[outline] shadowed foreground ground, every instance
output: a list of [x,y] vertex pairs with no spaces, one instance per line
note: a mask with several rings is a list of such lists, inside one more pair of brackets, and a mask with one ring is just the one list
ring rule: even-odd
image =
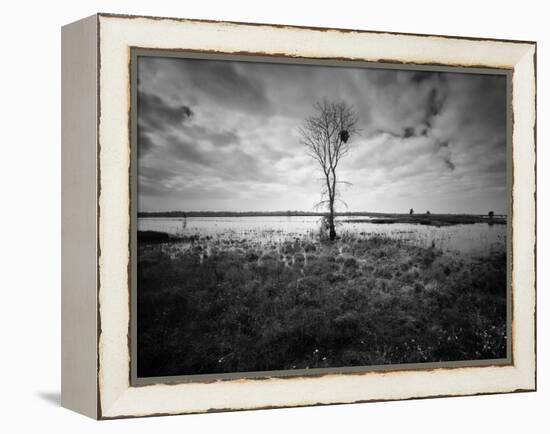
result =
[[138,376],[158,376],[370,365],[401,363],[506,358],[506,254],[495,250],[485,257],[467,257],[409,244],[405,241],[375,236],[367,238],[348,237],[332,244],[299,240],[276,244],[262,249],[243,240],[236,246],[214,247],[205,238],[193,240],[188,250],[177,250],[173,244],[140,245],[138,263]]

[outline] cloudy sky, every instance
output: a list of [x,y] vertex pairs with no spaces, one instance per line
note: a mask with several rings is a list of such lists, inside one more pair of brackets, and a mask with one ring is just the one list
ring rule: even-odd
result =
[[339,165],[339,178],[351,182],[350,186],[342,186],[341,194],[351,211],[407,212],[412,206],[417,212],[466,213],[506,213],[506,80],[504,76],[296,65],[152,57],[140,57],[138,68],[138,186],[140,211],[186,210],[239,211],[311,210],[320,199],[320,167],[306,153],[300,142],[299,128],[306,118],[314,114],[314,104],[323,99],[348,102],[357,113],[360,133],[352,139],[352,150]]

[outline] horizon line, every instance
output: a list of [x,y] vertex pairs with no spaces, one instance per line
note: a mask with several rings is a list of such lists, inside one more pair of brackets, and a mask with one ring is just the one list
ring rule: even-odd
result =
[[[156,211],[137,211],[137,214],[220,214],[290,214],[323,215],[330,213],[327,211],[314,211],[292,210],[267,210],[255,211],[251,210],[239,211],[217,210],[158,210]],[[492,211],[480,212],[438,212],[429,210],[417,212],[413,210],[412,214],[423,215],[430,213],[432,215],[487,215]],[[362,211],[335,211],[335,215],[358,214],[364,215],[371,214],[411,214],[410,211],[406,212],[386,211]],[[493,212],[494,215],[507,216],[507,213],[503,213]]]

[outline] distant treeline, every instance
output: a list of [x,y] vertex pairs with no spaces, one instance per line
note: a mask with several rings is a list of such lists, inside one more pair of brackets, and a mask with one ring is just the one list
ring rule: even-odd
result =
[[[240,212],[234,211],[171,211],[149,212],[138,212],[138,218],[152,218],[156,217],[167,218],[206,217],[244,217],[267,216],[323,216],[328,214],[324,212],[317,212],[289,210],[285,211],[244,211]],[[374,217],[384,217],[389,218],[394,217],[398,217],[406,215],[410,216],[412,214],[406,213],[391,213],[369,212],[339,212],[335,213],[336,216],[345,217],[361,216]],[[487,214],[431,214],[432,218],[436,216],[451,216],[455,217],[464,216],[470,216],[487,217]],[[495,214],[494,218],[506,218],[506,215],[499,215]],[[414,213],[413,215],[425,215],[425,213]]]
[[[148,212],[139,212],[137,217],[172,217],[179,218],[188,217],[242,217],[265,216],[323,216],[327,214],[323,212],[293,211],[244,211],[240,212],[234,211],[174,211]],[[336,215],[347,216],[363,216],[374,215],[377,213],[357,212],[352,212],[348,213],[339,213]]]

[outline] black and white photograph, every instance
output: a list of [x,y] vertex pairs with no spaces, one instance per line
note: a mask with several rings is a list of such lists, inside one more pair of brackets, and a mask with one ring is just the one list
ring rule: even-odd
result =
[[509,241],[509,75],[500,71],[473,71],[376,65],[329,64],[250,59],[205,58],[153,53],[137,56],[134,156],[136,190],[134,224],[137,278],[135,284],[137,378],[281,371],[301,373],[344,368],[406,366],[507,362],[510,356]]
[[378,434],[547,433],[550,375],[539,374],[550,362],[550,268],[546,264],[550,251],[550,135],[545,120],[550,118],[550,28],[543,2],[463,2],[443,8],[438,0],[375,2],[343,0],[328,5],[293,0],[257,1],[82,0],[57,7],[46,1],[3,2],[2,135],[2,355],[0,368],[5,409],[0,420],[0,433],[39,433],[49,426],[62,433],[132,433],[269,434],[293,433],[336,434],[350,426]]

